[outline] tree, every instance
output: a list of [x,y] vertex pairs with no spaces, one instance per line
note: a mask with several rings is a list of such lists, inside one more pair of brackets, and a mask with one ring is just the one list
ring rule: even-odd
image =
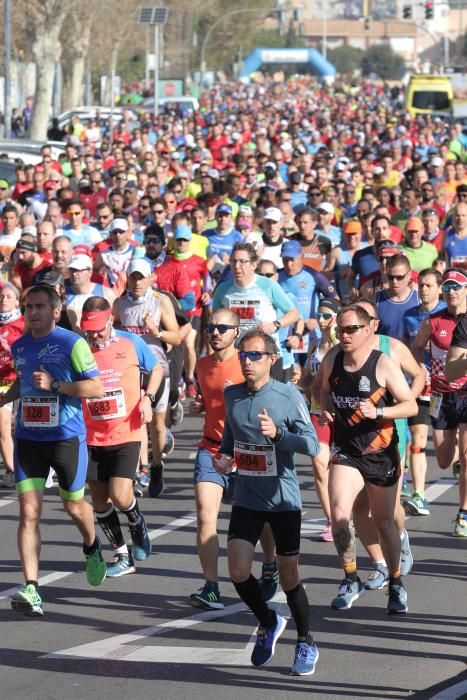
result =
[[387,79],[392,80],[401,78],[405,70],[405,63],[402,57],[393,51],[393,49],[387,44],[380,44],[372,46],[363,54],[361,64],[362,75],[369,75],[373,73],[383,79]]
[[50,106],[52,98],[55,63],[60,60],[61,50],[60,34],[64,20],[71,5],[71,0],[31,0],[27,6],[32,53],[36,66],[36,87],[30,135],[32,139],[46,140]]
[[355,71],[360,69],[362,59],[364,52],[362,49],[344,45],[328,51],[327,56],[328,60],[335,66],[337,73],[343,76],[348,77],[353,75]]

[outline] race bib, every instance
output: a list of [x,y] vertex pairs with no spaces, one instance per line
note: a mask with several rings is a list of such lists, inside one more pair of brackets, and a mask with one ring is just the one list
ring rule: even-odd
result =
[[46,397],[26,396],[22,398],[22,417],[24,426],[32,428],[43,428],[57,427],[59,424],[59,396]]
[[230,301],[229,308],[239,316],[240,320],[240,326],[252,326],[259,310],[260,306],[260,300],[236,299]]
[[117,387],[117,389],[106,391],[103,397],[98,399],[90,399],[86,400],[87,405],[90,415],[93,420],[110,420],[116,418],[124,417],[126,414],[126,409],[123,389]]
[[238,473],[244,476],[277,476],[277,465],[274,445],[256,445],[235,441],[234,446],[234,456]]
[[432,392],[430,399],[430,407],[429,412],[430,416],[434,418],[434,419],[438,419],[440,411],[443,398],[443,394]]
[[467,269],[467,256],[452,256],[451,261],[451,266],[455,268],[459,268],[463,270]]
[[307,332],[307,334],[303,336],[300,340],[298,347],[292,349],[293,352],[299,354],[303,354],[308,353],[309,343],[309,335]]

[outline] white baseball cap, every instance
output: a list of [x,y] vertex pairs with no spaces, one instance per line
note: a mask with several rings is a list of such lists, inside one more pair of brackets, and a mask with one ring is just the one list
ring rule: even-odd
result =
[[334,207],[331,203],[327,202],[321,202],[316,208],[317,211],[323,211],[328,214],[333,215],[335,210],[334,211]]
[[279,209],[275,207],[270,207],[265,210],[264,215],[264,219],[267,220],[271,220],[277,223],[281,221],[282,217],[282,213],[281,213],[280,209]]
[[151,276],[152,272],[151,266],[148,261],[141,258],[132,259],[127,269],[127,274],[128,276],[136,272],[138,272],[145,277]]
[[71,259],[68,267],[72,269],[79,270],[92,269],[93,265],[92,264],[92,259],[88,255],[82,254],[75,254]]

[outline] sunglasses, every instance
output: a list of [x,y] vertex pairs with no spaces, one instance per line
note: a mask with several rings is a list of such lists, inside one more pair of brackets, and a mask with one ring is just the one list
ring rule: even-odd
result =
[[365,324],[351,324],[353,325],[343,326],[338,326],[336,329],[336,334],[337,336],[341,336],[344,334],[348,335],[352,335],[358,332],[361,328],[365,327]]
[[239,327],[235,325],[223,324],[214,324],[210,323],[205,325],[206,333],[211,334],[216,330],[217,330],[219,334],[223,335],[229,330],[233,330]]
[[266,276],[264,277],[270,278],[274,277],[275,273],[273,272],[266,272],[262,273],[258,272],[257,274],[261,276]]
[[408,272],[404,273],[406,274],[400,275],[395,275],[387,274],[387,277],[389,281],[401,281],[407,276]]
[[253,362],[260,361],[263,356],[272,355],[273,353],[258,351],[239,351],[239,358],[240,362],[245,362],[247,359]]
[[165,210],[163,209],[157,209],[159,210],[153,209],[153,213],[156,214],[165,214]]
[[152,238],[145,238],[144,240],[144,244],[146,245],[162,243],[162,238],[156,237]]
[[329,320],[335,316],[335,314],[328,312],[320,312],[317,314],[317,318],[320,319]]
[[456,291],[460,291],[464,286],[463,284],[456,282],[448,282],[442,284],[442,291],[445,292]]

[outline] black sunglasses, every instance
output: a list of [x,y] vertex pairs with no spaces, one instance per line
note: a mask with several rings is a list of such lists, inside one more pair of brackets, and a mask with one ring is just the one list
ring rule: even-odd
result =
[[273,353],[258,351],[239,351],[239,358],[240,362],[244,362],[248,359],[253,362],[259,361],[263,356],[269,356],[273,354]]
[[211,334],[216,330],[222,335],[226,333],[229,330],[233,330],[239,327],[235,325],[223,324],[214,324],[210,323],[205,325],[206,333]]

